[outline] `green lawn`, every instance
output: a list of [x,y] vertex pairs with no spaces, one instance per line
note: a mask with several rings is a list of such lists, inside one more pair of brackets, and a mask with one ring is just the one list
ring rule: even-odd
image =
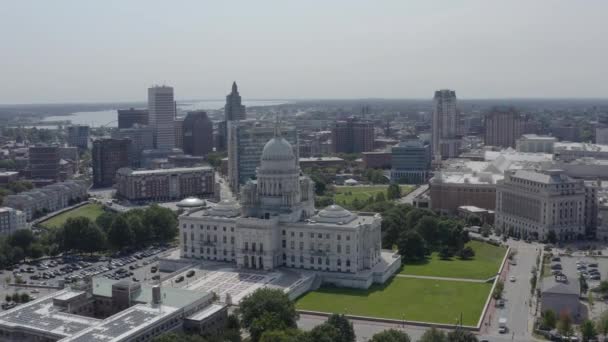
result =
[[492,284],[393,277],[383,285],[373,285],[369,290],[361,290],[341,288],[324,288],[307,293],[295,302],[298,309],[335,313],[341,313],[394,319],[431,322],[450,324],[455,323],[462,311],[464,325],[476,325],[484,306]]
[[[340,205],[344,205],[348,206],[356,197],[359,201],[363,202],[367,201],[370,197],[375,196],[380,192],[384,192],[385,197],[387,195],[386,191],[389,185],[380,185],[378,186],[336,186],[336,193],[334,199],[335,203]],[[403,196],[412,191],[413,187],[408,185],[401,185],[401,192]]]
[[103,209],[101,205],[97,204],[87,204],[72,210],[63,213],[53,217],[45,221],[41,222],[41,225],[48,228],[61,227],[65,222],[69,218],[84,216],[94,221],[95,219],[103,213]]
[[470,260],[462,260],[456,257],[449,260],[441,260],[436,252],[432,253],[431,257],[424,262],[420,263],[406,263],[402,268],[400,273],[412,275],[431,276],[454,278],[481,279],[487,279],[495,275],[498,271],[503,258],[506,252],[506,248],[494,246],[483,242],[475,241],[471,241],[466,245],[472,247],[475,252],[475,257]]

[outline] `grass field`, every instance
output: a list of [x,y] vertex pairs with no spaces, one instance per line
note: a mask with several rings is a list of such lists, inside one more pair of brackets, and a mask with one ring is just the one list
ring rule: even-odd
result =
[[298,299],[295,306],[299,309],[335,313],[341,313],[394,319],[454,324],[462,311],[464,325],[476,325],[492,285],[493,284],[394,277],[383,285],[373,285],[369,290],[361,290],[341,288],[323,288],[308,293]]
[[94,221],[95,219],[103,213],[103,209],[101,205],[97,204],[87,204],[77,208],[60,214],[49,219],[45,221],[41,222],[41,225],[48,228],[61,227],[65,222],[68,218],[84,216]]
[[431,276],[454,278],[483,279],[487,279],[495,275],[498,271],[503,258],[506,252],[506,248],[498,247],[485,243],[477,241],[471,241],[466,245],[472,247],[475,252],[475,257],[470,260],[462,260],[456,257],[449,260],[441,260],[436,252],[431,255],[425,262],[413,264],[405,264],[400,273],[412,275]]
[[[340,186],[336,187],[336,193],[334,197],[335,203],[341,205],[349,205],[356,197],[359,201],[363,202],[367,201],[370,197],[375,196],[380,192],[384,192],[385,196],[387,195],[386,191],[388,187],[387,185],[380,185],[378,186]],[[403,196],[412,191],[413,187],[408,185],[401,185],[401,192]]]

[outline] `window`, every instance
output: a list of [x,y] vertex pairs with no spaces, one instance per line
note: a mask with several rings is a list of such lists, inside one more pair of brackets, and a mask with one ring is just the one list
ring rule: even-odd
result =
[[339,234],[337,234],[337,240],[341,240],[341,235]]
[[311,232],[310,234],[310,238],[314,238],[314,233]]
[[286,255],[284,252],[282,256],[283,261],[286,261]]
[[318,238],[322,238],[322,233],[318,233]]
[[329,258],[326,258],[326,265],[329,265],[330,263],[330,262]]
[[295,232],[292,231],[291,233],[291,237],[294,237],[295,236]]
[[304,242],[300,241],[302,242],[299,242],[299,249],[302,250],[303,250],[304,246]]
[[226,232],[226,227],[223,227],[223,231]]
[[341,249],[342,251],[341,246],[341,245],[337,245],[337,253],[341,253]]
[[282,235],[285,236],[286,235],[286,231],[284,230],[282,230]]
[[313,265],[314,263],[314,257],[310,257],[310,264]]
[[263,252],[263,243],[260,243],[260,252]]
[[346,245],[346,253],[349,254],[350,254],[350,245]]
[[231,227],[230,230],[232,232],[234,232],[234,227]]
[[337,259],[337,265],[340,266],[341,266],[341,259]]
[[350,260],[347,259],[346,262],[346,266],[349,267],[350,267]]
[[226,243],[227,241],[227,237],[225,236],[223,236],[223,243]]
[[230,238],[231,244],[234,244],[235,240],[235,238],[233,237]]
[[247,252],[248,248],[248,242],[244,242],[244,248]]
[[254,241],[252,244],[252,251],[254,251],[255,253],[256,249],[256,244]]
[[299,235],[300,238],[303,238],[303,232],[300,232]]
[[282,248],[286,248],[286,240],[282,240]]
[[217,235],[214,235],[214,242],[217,242]]
[[291,262],[295,262],[295,255],[291,255]]
[[350,241],[350,235],[347,235],[346,238],[347,241]]
[[295,249],[295,241],[291,240],[293,241],[290,241],[290,247],[291,249]]
[[304,258],[301,254],[300,256],[300,263],[303,263],[304,262]]
[[326,239],[330,239],[330,235],[328,232],[326,235]]
[[214,226],[214,231],[217,231],[217,226]]

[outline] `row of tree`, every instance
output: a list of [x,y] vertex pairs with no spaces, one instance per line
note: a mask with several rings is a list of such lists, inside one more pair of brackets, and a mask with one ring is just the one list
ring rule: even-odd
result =
[[406,261],[418,261],[422,260],[433,251],[439,252],[442,258],[449,258],[458,254],[463,259],[471,258],[475,255],[471,248],[465,248],[465,244],[470,240],[468,234],[464,229],[462,222],[448,217],[439,216],[431,210],[414,208],[408,205],[396,205],[384,211],[382,224],[383,238],[383,248],[392,248],[396,245],[400,253]]
[[[540,328],[543,330],[551,330],[556,329],[559,334],[568,338],[572,337],[575,333],[573,319],[567,311],[563,311],[557,316],[554,310],[547,310],[541,313],[541,317]],[[595,340],[599,332],[604,336],[608,335],[608,312],[604,312],[598,319],[596,322],[586,319],[578,327],[579,330],[582,336],[582,341],[588,341]]]
[[136,246],[140,247],[155,242],[165,242],[172,241],[177,234],[177,216],[169,209],[153,205],[145,209],[136,209],[120,214],[105,212],[94,221],[84,216],[68,218],[62,227],[51,229],[37,236],[27,229],[18,230],[8,236],[0,237],[0,266],[4,267],[20,262],[26,258],[36,259],[46,255],[54,256],[64,252],[71,252],[90,253],[112,249],[119,250],[126,247]]

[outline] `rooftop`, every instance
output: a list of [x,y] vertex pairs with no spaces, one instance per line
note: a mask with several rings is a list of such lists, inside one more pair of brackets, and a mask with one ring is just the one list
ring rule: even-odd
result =
[[147,327],[164,318],[173,314],[178,309],[167,305],[156,306],[138,304],[107,318],[100,324],[91,327],[61,341],[68,342],[100,342],[123,341],[127,339],[132,334]]
[[187,318],[188,319],[190,320],[201,321],[209,317],[218,312],[226,307],[225,305],[219,304],[211,304],[204,309]]
[[570,142],[556,142],[554,146],[555,150],[578,151],[601,152],[608,152],[608,145],[601,145],[588,143]]
[[543,279],[542,290],[542,294],[550,293],[555,294],[559,294],[574,295],[579,296],[580,292],[579,283],[578,279],[576,279],[571,281],[567,280],[563,282],[561,281],[556,281],[554,277],[547,277]]
[[164,169],[142,170],[134,170],[127,168],[123,168],[117,171],[124,174],[139,175],[149,175],[175,173],[185,173],[201,171],[210,171],[213,169],[208,166],[201,166],[197,167],[190,167],[172,168]]
[[59,297],[71,296],[72,290],[62,290],[0,313],[0,326],[22,326],[28,329],[55,334],[66,337],[84,330],[101,322],[101,320],[67,313],[59,311],[53,306],[53,299]]

